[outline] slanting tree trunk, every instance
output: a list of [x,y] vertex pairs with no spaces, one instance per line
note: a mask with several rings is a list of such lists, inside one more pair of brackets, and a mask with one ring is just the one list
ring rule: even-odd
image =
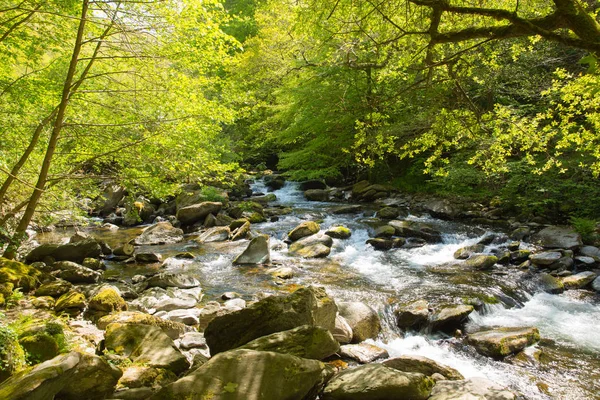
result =
[[[26,209],[16,229],[15,234],[16,237],[23,236],[33,216],[45,187],[48,175],[54,154],[63,125],[71,91],[71,88],[76,70],[80,53],[82,46],[88,10],[89,0],[83,0],[81,16],[72,55],[66,77],[63,86],[63,90],[60,102],[57,111],[56,117],[54,121],[45,156],[41,167],[36,186],[30,198]],[[16,255],[17,246],[9,246],[4,253],[5,258],[13,259]]]

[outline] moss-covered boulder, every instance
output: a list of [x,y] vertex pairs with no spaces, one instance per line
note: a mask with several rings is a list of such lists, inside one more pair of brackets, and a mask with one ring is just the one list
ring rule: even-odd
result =
[[69,282],[61,279],[57,279],[57,280],[50,282],[42,284],[35,292],[35,296],[46,296],[59,297],[68,292],[73,288],[73,285]]
[[339,344],[327,329],[320,327],[305,325],[289,330],[275,333],[253,340],[240,348],[261,351],[270,351],[292,355],[303,358],[321,360],[334,354],[339,350]]
[[104,358],[88,354],[80,354],[80,360],[76,368],[75,375],[75,379],[70,380],[58,393],[57,398],[63,400],[101,400],[109,397],[114,391],[118,381],[123,374],[120,369],[108,363]]
[[403,329],[419,329],[427,323],[429,312],[429,303],[425,300],[419,300],[401,305],[393,312],[396,316],[397,326]]
[[469,315],[474,309],[474,307],[470,305],[452,305],[451,304],[439,306],[429,317],[429,324],[432,331],[440,330],[441,331],[450,332],[460,327],[462,323],[466,321]]
[[167,369],[178,374],[188,369],[190,365],[185,356],[178,350],[173,341],[160,328],[150,325],[112,324],[107,327],[105,334],[105,346],[107,350],[116,352],[116,354],[126,356],[136,363],[141,363],[154,367]]
[[19,339],[19,342],[25,351],[28,363],[35,364],[49,360],[55,357],[59,354],[59,345],[54,337],[45,332],[40,332],[35,334],[26,336]]
[[94,239],[86,239],[74,243],[70,243],[62,245],[46,244],[39,246],[31,251],[26,257],[26,261],[30,263],[38,261],[43,261],[47,257],[51,257],[57,261],[72,261],[78,263],[82,263],[85,258],[99,258],[103,253],[101,244]]
[[120,294],[119,291],[115,288],[108,286],[100,289],[90,300],[88,305],[88,309],[97,316],[102,316],[117,311],[127,311],[127,304]]
[[302,223],[290,231],[288,235],[289,240],[293,242],[305,237],[315,234],[319,232],[320,228],[319,224],[313,221],[307,221]]
[[306,258],[322,258],[329,255],[333,244],[333,240],[330,236],[322,234],[316,234],[310,236],[304,237],[291,244],[289,248],[289,254],[295,256]]
[[486,270],[492,268],[498,261],[498,257],[491,255],[472,255],[461,264],[465,267],[474,269],[479,270]]
[[103,275],[99,272],[74,262],[68,261],[59,261],[52,264],[52,267],[55,271],[55,276],[72,283],[97,283]]
[[141,365],[133,365],[125,370],[118,383],[119,387],[135,388],[148,387],[158,389],[177,380],[177,376],[171,371],[164,369]]
[[335,239],[347,239],[351,237],[351,233],[350,229],[344,226],[333,226],[326,231],[325,234]]
[[534,327],[516,328],[509,327],[507,328],[498,328],[470,334],[468,337],[468,343],[475,347],[480,354],[496,358],[502,358],[515,353],[540,340],[540,335],[538,329]]
[[274,333],[289,330],[304,325],[321,326],[331,331],[334,330],[337,307],[334,302],[325,292],[322,288],[309,287],[299,289],[290,295],[286,296],[271,296],[259,301],[244,309],[214,318],[208,325],[205,331],[206,340],[212,355],[241,346],[255,339]]
[[332,374],[332,370],[320,361],[305,359],[286,354],[239,349],[219,354],[185,377],[163,388],[149,399],[154,400],[206,399],[217,400],[244,400],[251,399],[272,400],[304,400],[314,399]]
[[172,339],[174,340],[181,336],[186,330],[185,324],[167,320],[148,314],[136,311],[124,311],[102,317],[96,323],[99,329],[105,330],[110,324],[116,323],[124,325],[130,324],[155,326],[159,328]]
[[439,363],[426,357],[411,355],[402,356],[384,361],[383,365],[400,371],[417,373],[421,373],[427,376],[431,376],[437,373],[443,375],[445,379],[454,380],[459,380],[464,379],[463,375],[458,371],[452,368]]
[[423,400],[428,398],[435,383],[431,378],[419,373],[407,373],[379,364],[369,364],[341,372],[330,381],[325,388],[321,399],[326,400],[379,400],[400,399]]
[[40,284],[39,279],[41,275],[40,271],[30,266],[20,262],[0,257],[0,284],[4,284],[8,283],[12,284],[14,288],[20,288],[27,292],[36,288]]
[[74,316],[78,315],[85,309],[86,305],[86,300],[85,295],[81,293],[73,290],[61,296],[56,302],[55,307],[55,311],[57,314],[61,313],[65,313]]
[[5,380],[15,373],[21,370],[25,365],[25,353],[18,340],[17,334],[11,328],[0,323],[0,382]]

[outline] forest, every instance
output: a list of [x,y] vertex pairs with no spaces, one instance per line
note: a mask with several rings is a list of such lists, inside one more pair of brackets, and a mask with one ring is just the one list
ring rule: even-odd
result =
[[[600,342],[595,334],[600,305],[600,0],[0,0],[0,399],[171,399],[270,400],[415,399],[446,400],[458,398],[583,400],[597,397]],[[52,382],[44,368],[61,367]],[[262,367],[255,378],[247,365]],[[70,380],[80,375],[80,387]]]

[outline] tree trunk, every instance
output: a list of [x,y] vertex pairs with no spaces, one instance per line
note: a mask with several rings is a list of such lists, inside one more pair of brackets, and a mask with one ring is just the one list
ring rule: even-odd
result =
[[[89,0],[83,0],[81,15],[75,43],[66,78],[64,82],[62,95],[60,103],[58,107],[47,149],[41,168],[36,186],[31,196],[25,212],[18,225],[14,235],[23,237],[37,207],[40,198],[45,188],[48,175],[57,144],[63,125],[71,91],[71,89],[78,62],[79,54],[81,50],[86,23]],[[16,255],[17,246],[9,246],[4,253],[5,258],[13,259]]]

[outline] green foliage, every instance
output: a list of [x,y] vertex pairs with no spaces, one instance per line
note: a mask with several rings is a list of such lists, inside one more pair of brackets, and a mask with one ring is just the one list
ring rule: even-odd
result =
[[572,225],[576,232],[580,234],[584,243],[587,244],[595,244],[598,239],[597,228],[597,222],[594,220],[586,218],[572,217],[569,220],[570,224]]
[[24,295],[21,291],[21,289],[19,288],[14,288],[10,296],[5,299],[6,301],[6,306],[10,308],[16,306],[21,299],[23,299]]
[[4,379],[23,368],[25,365],[25,354],[18,342],[18,337],[15,331],[4,323],[5,319],[4,315],[0,314],[0,381]]
[[201,189],[200,195],[201,193],[201,198],[205,201],[216,202],[220,202],[225,203],[227,199],[223,196],[222,191],[217,188],[209,186],[206,186]]

